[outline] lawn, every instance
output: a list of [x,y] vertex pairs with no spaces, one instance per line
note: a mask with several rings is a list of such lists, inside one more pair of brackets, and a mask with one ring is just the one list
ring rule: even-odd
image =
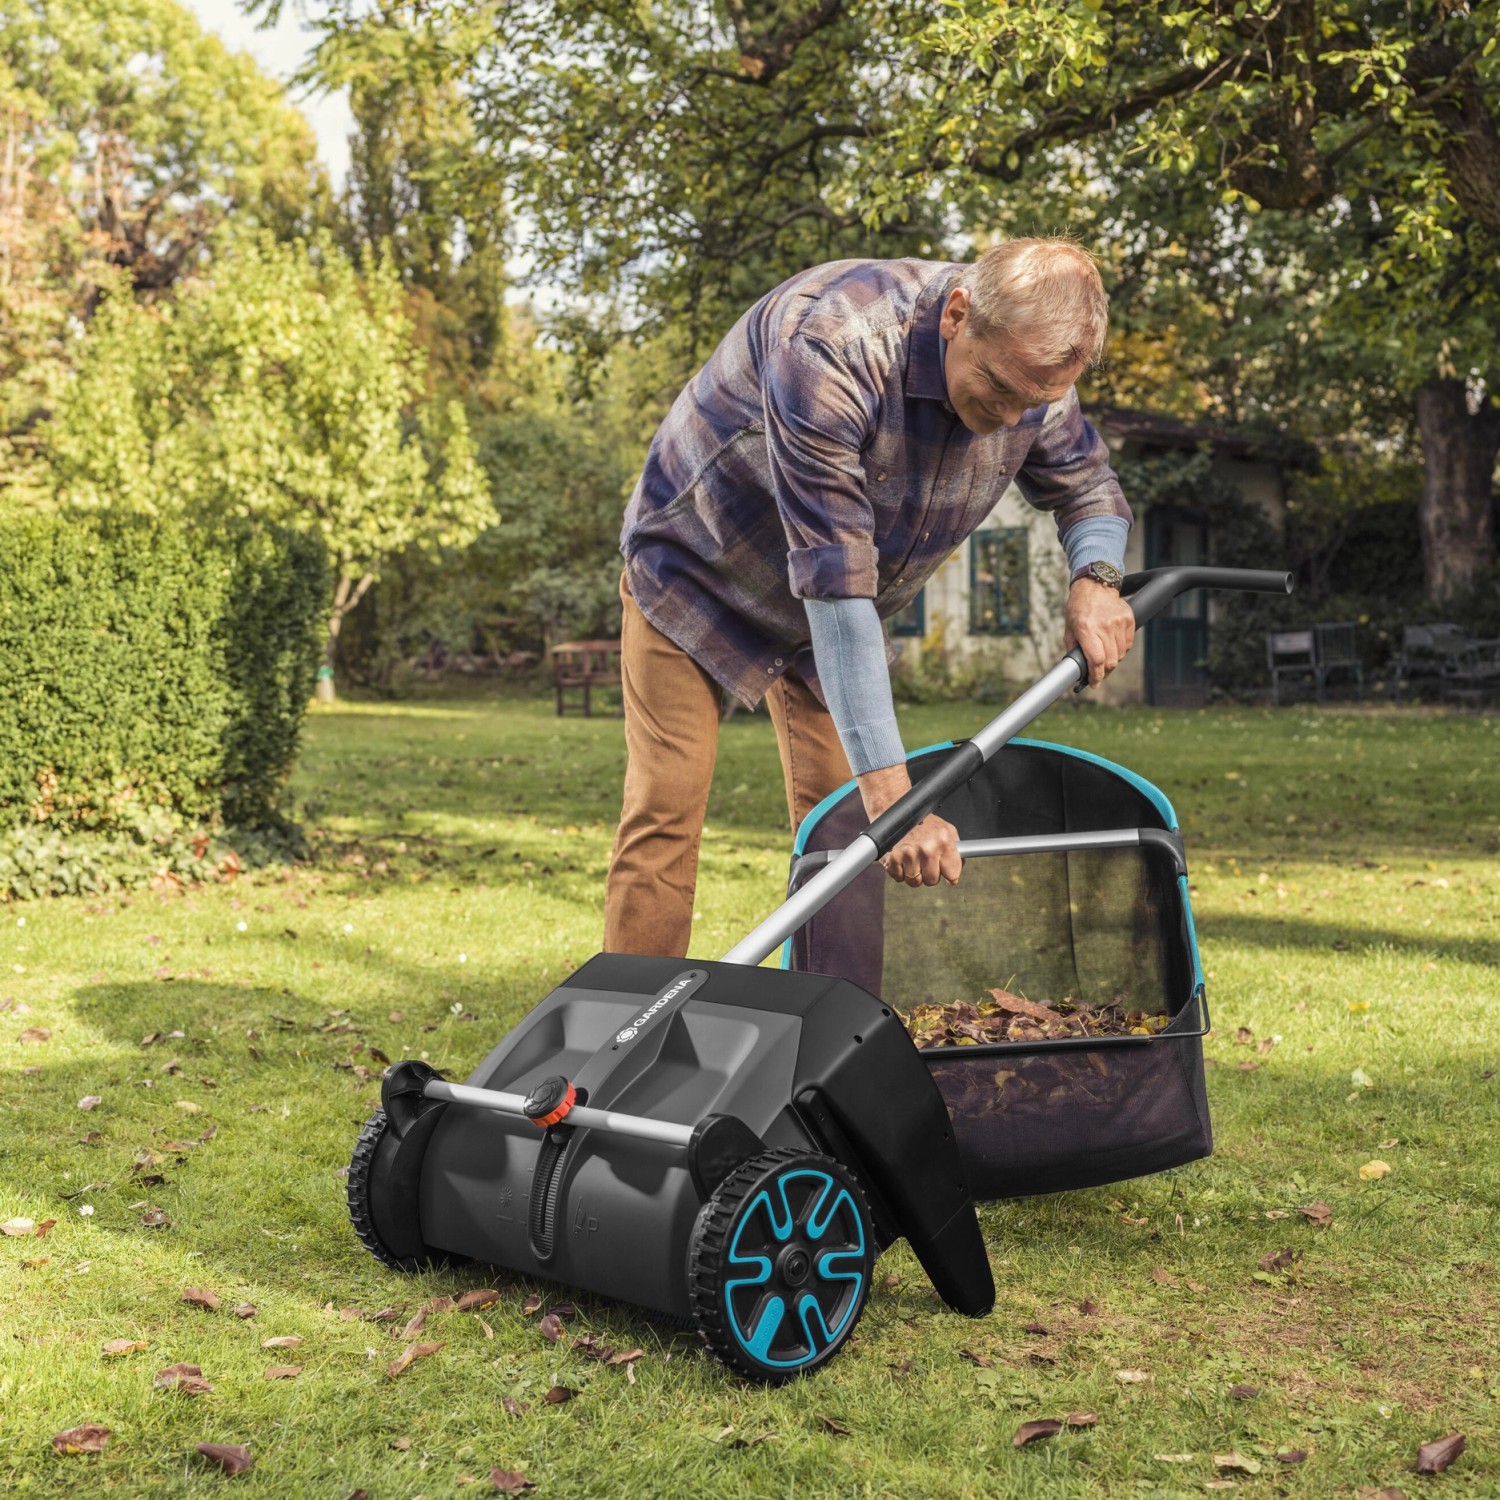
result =
[[[1000,1293],[995,1312],[975,1323],[943,1310],[904,1245],[888,1251],[856,1339],[825,1373],[776,1392],[741,1385],[700,1353],[693,1336],[562,1289],[476,1269],[402,1278],[369,1258],[347,1226],[341,1170],[378,1093],[381,1058],[422,1057],[462,1077],[524,1012],[598,947],[602,883],[623,763],[619,722],[553,718],[548,702],[466,695],[402,704],[345,704],[313,713],[292,791],[320,852],[311,866],[245,875],[232,885],[7,907],[0,921],[0,1220],[56,1221],[49,1233],[0,1238],[0,1486],[17,1495],[202,1495],[438,1497],[495,1493],[490,1471],[524,1471],[542,1496],[1177,1496],[1230,1486],[1244,1495],[1500,1495],[1500,1165],[1500,718],[1418,710],[1053,710],[1034,733],[1116,758],[1164,788],[1182,816],[1215,1029],[1207,1044],[1217,1151],[1208,1161],[1110,1188],[987,1206],[981,1215]],[[742,714],[726,724],[703,854],[694,954],[716,958],[776,903],[790,847],[769,722]],[[480,1311],[432,1310],[417,1338],[442,1346],[392,1377],[405,1325],[429,1298],[492,1286],[500,1298]],[[966,704],[903,711],[909,746],[971,732],[993,711]],[[58,1455],[51,1436],[90,1421],[112,1430],[102,1457]],[[1459,1432],[1468,1449],[1438,1478],[1415,1475],[1418,1447]],[[1084,1410],[1097,1422],[1017,1449],[1022,1422]],[[200,1441],[247,1445],[254,1467],[229,1479],[196,1454]],[[197,1366],[211,1391],[155,1388],[152,1376],[178,1362]],[[572,1341],[589,1334],[641,1358],[608,1366]],[[538,1317],[561,1301],[569,1337],[549,1343]],[[216,1310],[183,1299],[189,1288],[213,1293]]]

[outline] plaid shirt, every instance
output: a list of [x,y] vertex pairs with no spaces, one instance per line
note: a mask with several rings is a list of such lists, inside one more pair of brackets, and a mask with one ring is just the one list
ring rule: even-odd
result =
[[797,274],[762,298],[741,317],[676,401],[656,434],[626,512],[621,541],[630,591],[648,620],[750,708],[786,670],[795,670],[821,699],[802,598],[870,597],[883,620],[909,605],[935,570],[988,515],[1012,481],[1034,508],[1054,511],[1060,535],[1086,517],[1132,518],[1100,437],[1081,414],[1075,389],[1061,403],[1027,410],[1016,426],[981,437],[966,429],[947,400],[939,317],[960,264],[907,260],[831,262]]

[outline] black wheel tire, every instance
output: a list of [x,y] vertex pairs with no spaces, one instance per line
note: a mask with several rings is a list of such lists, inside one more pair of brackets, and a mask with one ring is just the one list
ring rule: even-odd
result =
[[688,1292],[699,1332],[715,1357],[733,1371],[762,1384],[781,1384],[816,1370],[833,1358],[851,1334],[867,1300],[876,1250],[872,1214],[858,1182],[838,1160],[809,1150],[777,1149],[752,1157],[727,1178],[700,1209],[688,1249]]
[[378,1159],[387,1142],[395,1145],[384,1109],[377,1109],[362,1128],[354,1149],[347,1179],[347,1200],[351,1223],[360,1240],[375,1258],[392,1269],[411,1275],[430,1269],[466,1264],[463,1259],[442,1254],[402,1257],[391,1251],[380,1238],[371,1204],[371,1192]]

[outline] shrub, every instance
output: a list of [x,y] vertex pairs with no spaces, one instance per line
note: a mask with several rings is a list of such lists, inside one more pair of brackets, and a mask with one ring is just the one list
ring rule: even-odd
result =
[[[0,697],[0,827],[11,829],[0,868],[0,891],[29,895],[18,872],[52,870],[72,858],[84,868],[115,868],[133,847],[157,852],[175,842],[189,848],[230,828],[291,832],[279,806],[319,656],[330,585],[324,549],[317,539],[269,528],[230,527],[215,533],[160,519],[52,514],[0,520],[0,650],[7,665],[8,691]],[[63,877],[47,876],[46,889],[69,889]]]

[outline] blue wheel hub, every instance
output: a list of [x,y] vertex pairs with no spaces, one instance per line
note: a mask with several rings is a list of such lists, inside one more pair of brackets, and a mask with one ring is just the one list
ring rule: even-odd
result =
[[733,1221],[728,1238],[727,1273],[721,1292],[728,1328],[744,1352],[759,1365],[791,1372],[816,1363],[843,1340],[857,1315],[866,1289],[869,1248],[866,1215],[846,1184],[827,1169],[797,1165],[774,1173],[745,1201]]

